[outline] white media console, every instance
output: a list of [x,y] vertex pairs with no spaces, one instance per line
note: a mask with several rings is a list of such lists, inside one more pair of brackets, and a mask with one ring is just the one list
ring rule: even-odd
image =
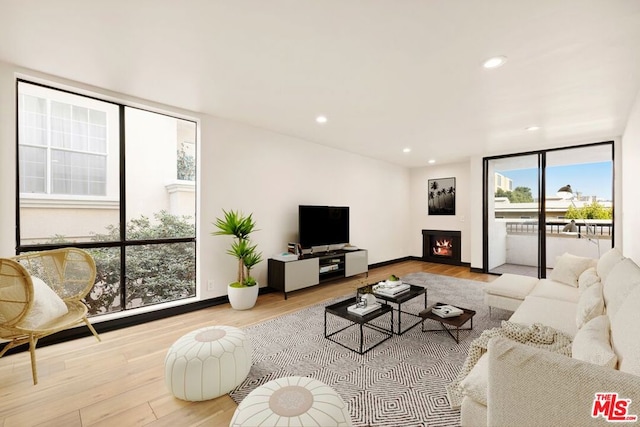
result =
[[368,251],[363,249],[352,251],[339,250],[331,252],[307,255],[300,259],[291,261],[281,261],[272,258],[268,260],[268,286],[283,292],[286,300],[288,291],[289,292],[313,286],[326,281],[353,276],[359,274],[368,273]]

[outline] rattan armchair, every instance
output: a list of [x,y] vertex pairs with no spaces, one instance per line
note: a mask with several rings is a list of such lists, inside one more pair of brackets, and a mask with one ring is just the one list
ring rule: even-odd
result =
[[[0,339],[9,341],[0,352],[0,358],[11,348],[28,343],[30,349],[33,383],[37,384],[37,375],[35,349],[39,339],[55,333],[84,323],[100,342],[100,337],[87,318],[87,307],[82,300],[91,290],[95,282],[96,272],[95,262],[88,252],[75,248],[64,248],[52,250],[28,253],[11,258],[0,258]],[[43,282],[58,295],[66,307],[67,313],[41,324],[34,325],[32,321],[38,303],[34,304],[35,295],[34,282],[38,282],[38,287]],[[51,295],[55,301],[60,301],[55,295]]]

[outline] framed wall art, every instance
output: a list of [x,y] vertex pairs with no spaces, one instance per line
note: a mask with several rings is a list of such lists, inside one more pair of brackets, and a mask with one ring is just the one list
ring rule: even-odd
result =
[[455,178],[451,178],[429,179],[427,191],[428,199],[428,215],[455,215],[456,185]]

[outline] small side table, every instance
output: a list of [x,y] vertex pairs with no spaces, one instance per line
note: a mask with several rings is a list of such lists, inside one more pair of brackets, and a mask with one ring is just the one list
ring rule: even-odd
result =
[[[431,309],[436,306],[445,305],[447,304],[439,302],[429,307],[419,313],[422,318],[422,332],[439,332],[444,330],[446,332],[459,344],[459,330],[473,330],[473,317],[476,313],[476,311],[455,306],[463,310],[462,314],[454,317],[444,318],[432,313]],[[424,320],[427,319],[433,320],[440,323],[442,329],[424,329]],[[470,327],[466,328],[461,327],[469,321],[470,321]],[[452,328],[448,328],[444,325],[450,325]],[[455,337],[452,332],[452,330],[456,332]]]

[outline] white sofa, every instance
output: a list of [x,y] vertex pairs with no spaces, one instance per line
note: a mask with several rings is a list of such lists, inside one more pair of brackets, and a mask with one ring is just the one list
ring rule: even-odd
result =
[[[526,325],[540,323],[554,328],[572,337],[572,358],[501,338],[494,338],[489,341],[488,350],[462,382],[461,425],[466,426],[571,426],[608,425],[607,416],[640,416],[640,268],[630,259],[623,257],[620,251],[613,248],[596,261],[564,254],[559,260],[549,279],[541,279],[530,286],[524,299],[507,295],[508,303],[516,307],[509,321]],[[592,415],[596,393],[617,393],[618,399],[630,399],[625,411],[611,412],[606,410],[607,403],[598,403],[595,418]]]

